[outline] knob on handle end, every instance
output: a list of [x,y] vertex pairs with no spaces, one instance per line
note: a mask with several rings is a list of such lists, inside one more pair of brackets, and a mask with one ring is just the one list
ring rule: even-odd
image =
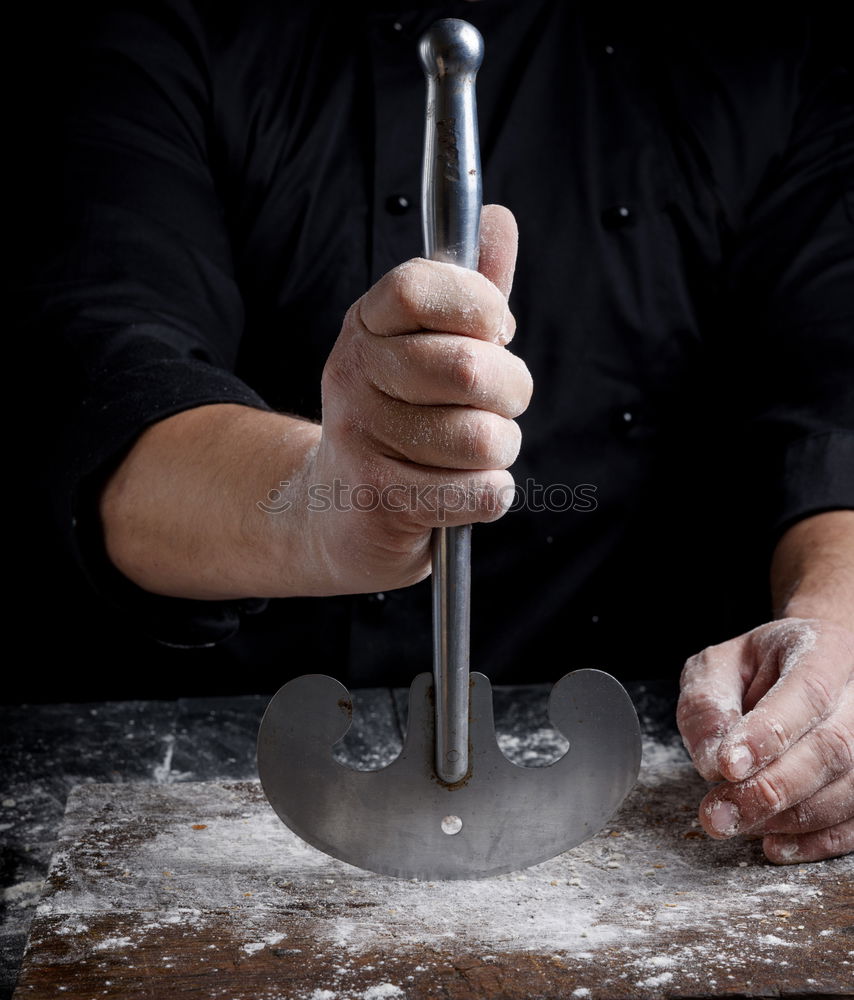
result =
[[479,31],[471,24],[459,19],[446,18],[437,21],[424,33],[419,44],[419,55],[424,72],[429,76],[438,77],[449,75],[473,75],[477,73],[483,59],[484,47],[483,39]]

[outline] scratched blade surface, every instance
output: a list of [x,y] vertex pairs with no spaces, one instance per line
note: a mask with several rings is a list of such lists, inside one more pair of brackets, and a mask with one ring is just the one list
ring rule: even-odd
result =
[[[411,684],[408,731],[400,756],[378,771],[356,771],[334,760],[331,748],[349,729],[351,711],[348,690],[334,678],[312,674],[290,681],[271,699],[258,734],[258,769],[265,794],[282,821],[300,837],[323,852],[364,869],[395,876],[433,880],[481,878],[527,867],[555,856],[595,835],[615,812],[637,779],[641,756],[640,731],[634,707],[619,682],[599,670],[581,670],[565,675],[552,690],[549,712],[553,724],[570,742],[565,757],[546,767],[524,768],[507,761],[497,745],[494,728],[491,685],[484,675],[472,672],[470,748],[471,760],[468,777],[454,787],[441,784],[434,774],[432,676],[419,674]],[[445,834],[441,823],[446,816],[458,816],[463,825],[457,834]]]

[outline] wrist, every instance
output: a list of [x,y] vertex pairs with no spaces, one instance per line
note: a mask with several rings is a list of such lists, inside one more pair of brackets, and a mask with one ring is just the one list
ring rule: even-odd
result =
[[318,482],[316,463],[321,437],[321,425],[307,422],[292,423],[282,427],[282,438],[269,440],[262,473],[255,481],[252,494],[246,493],[243,505],[244,514],[237,546],[256,596],[276,598],[299,596],[321,596],[337,592],[330,584],[318,518],[311,516],[312,486]]
[[771,569],[771,580],[775,617],[811,618],[833,622],[854,631],[854,512],[842,510],[823,513],[803,520],[792,526],[781,539],[775,551]]
[[320,434],[320,427],[303,420],[232,404],[217,404],[186,410],[147,429],[105,485],[99,507],[106,551],[116,568],[142,589],[166,596],[205,600],[230,600],[251,597],[290,596],[300,593],[309,564],[302,556],[303,534],[294,517],[271,533],[258,504],[273,483],[294,478]]
[[840,626],[854,633],[854,614],[848,607],[842,606],[831,598],[823,595],[796,595],[774,616],[778,619],[797,619],[829,622]]

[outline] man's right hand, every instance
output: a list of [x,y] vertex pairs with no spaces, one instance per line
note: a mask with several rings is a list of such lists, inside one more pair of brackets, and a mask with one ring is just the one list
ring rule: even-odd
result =
[[[505,302],[512,282],[517,237],[515,221],[507,209],[489,205],[482,210],[480,272],[416,258],[389,272],[350,308],[322,376],[323,421],[320,426],[297,418],[228,404],[202,406],[165,419],[143,433],[103,490],[100,507],[107,551],[118,568],[143,588],[166,595],[207,599],[341,594],[392,589],[422,580],[430,571],[429,541],[432,528],[499,518],[513,498],[513,479],[506,470],[518,454],[521,434],[514,420],[529,403],[533,383],[525,365],[505,348],[516,326]],[[269,505],[262,498],[274,493],[282,503]]]
[[483,210],[480,272],[422,259],[410,260],[386,274],[348,312],[323,374],[323,423],[319,447],[307,471],[314,486],[337,484],[341,510],[327,509],[309,512],[307,531],[318,547],[317,562],[330,568],[330,593],[391,589],[417,582],[429,573],[431,528],[493,520],[505,512],[513,497],[513,480],[507,469],[518,455],[522,435],[515,420],[528,406],[533,384],[526,365],[506,349],[516,327],[506,301],[512,281],[517,235],[514,218],[506,209],[490,205]]

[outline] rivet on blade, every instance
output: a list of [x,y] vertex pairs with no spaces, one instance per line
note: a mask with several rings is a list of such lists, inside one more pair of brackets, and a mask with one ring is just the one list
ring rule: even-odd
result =
[[449,815],[444,817],[441,824],[442,829],[445,834],[452,835],[459,833],[463,825],[461,818],[454,815]]

